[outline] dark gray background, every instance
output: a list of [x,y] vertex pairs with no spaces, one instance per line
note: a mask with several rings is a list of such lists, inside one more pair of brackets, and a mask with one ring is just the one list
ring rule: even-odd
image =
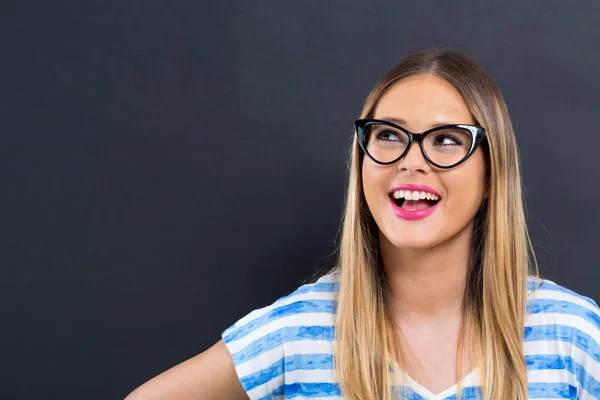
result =
[[331,266],[342,208],[348,147],[352,126],[366,95],[382,74],[410,50],[428,46],[450,47],[472,53],[498,82],[512,114],[520,147],[531,230],[544,275],[591,298],[600,299],[598,263],[600,112],[600,23],[600,2],[522,1],[414,2],[290,1],[168,2],[119,0],[110,2],[71,1],[5,3],[1,24],[2,162],[2,309],[2,398],[120,399],[145,380],[211,346],[228,326],[248,312],[292,291],[318,267]]

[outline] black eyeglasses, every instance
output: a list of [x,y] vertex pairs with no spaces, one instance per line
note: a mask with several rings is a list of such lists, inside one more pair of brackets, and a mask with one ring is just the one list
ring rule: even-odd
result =
[[370,159],[379,164],[386,165],[393,164],[402,158],[408,151],[413,141],[418,142],[423,156],[428,162],[437,167],[447,169],[457,166],[471,156],[481,142],[485,135],[485,128],[480,126],[464,124],[455,124],[436,127],[421,133],[412,133],[402,127],[388,121],[371,119],[355,120],[355,128],[360,147]]

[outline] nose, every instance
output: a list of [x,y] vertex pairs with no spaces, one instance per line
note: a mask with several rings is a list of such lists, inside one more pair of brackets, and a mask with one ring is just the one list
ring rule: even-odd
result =
[[407,153],[405,155],[400,161],[399,159],[398,169],[401,171],[407,171],[411,173],[421,173],[425,174],[429,173],[431,169],[429,164],[426,159],[425,159],[418,142],[414,141],[410,146]]

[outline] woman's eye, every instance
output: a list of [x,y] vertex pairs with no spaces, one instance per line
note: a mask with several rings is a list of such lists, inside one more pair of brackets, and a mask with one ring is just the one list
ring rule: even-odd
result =
[[442,134],[435,137],[435,144],[441,146],[462,146],[463,143],[457,138],[449,134]]
[[377,140],[384,141],[399,141],[401,140],[399,136],[394,132],[390,131],[378,131],[380,132],[376,132],[375,136]]

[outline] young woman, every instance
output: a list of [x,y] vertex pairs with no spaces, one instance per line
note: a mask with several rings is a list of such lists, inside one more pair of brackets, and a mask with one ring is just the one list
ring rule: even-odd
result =
[[455,52],[430,50],[411,53],[380,80],[367,99],[360,117],[356,122],[338,263],[333,270],[266,307],[251,312],[222,333],[222,340],[200,355],[169,370],[137,389],[128,399],[272,399],[276,398],[408,399],[600,399],[600,310],[593,300],[538,277],[525,221],[517,146],[506,105],[494,82],[473,59]]

